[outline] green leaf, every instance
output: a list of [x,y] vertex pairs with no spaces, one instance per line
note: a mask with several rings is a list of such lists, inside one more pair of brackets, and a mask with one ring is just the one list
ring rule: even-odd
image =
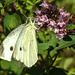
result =
[[56,47],[57,43],[58,43],[58,39],[57,39],[55,34],[54,33],[50,33],[50,41],[49,39],[50,46]]
[[66,29],[69,30],[75,29],[75,25],[74,24],[70,24],[68,25],[67,25]]
[[5,0],[5,4],[8,4],[13,3],[17,0]]
[[32,6],[33,6],[33,2],[29,0],[27,0],[27,3],[31,5]]
[[63,68],[66,69],[70,66],[73,61],[73,58],[67,58],[64,62]]
[[58,43],[58,39],[56,39],[56,35],[52,33],[50,33],[50,35],[44,37],[44,32],[40,31],[38,34],[38,35],[40,39],[40,40],[45,41],[46,40],[48,42],[44,43],[39,43],[38,46],[39,53],[47,53],[48,50],[46,49],[51,49],[50,46],[55,47],[56,47],[57,43]]
[[42,41],[44,42],[45,40],[44,32],[40,30],[38,32],[38,38]]
[[19,75],[21,75],[22,70],[23,72],[24,65],[22,63],[21,65],[18,69],[16,74]]
[[11,64],[10,69],[16,73],[18,69],[18,68],[13,62],[12,60]]
[[4,9],[1,9],[1,15],[4,15]]
[[0,7],[3,7],[2,3],[0,3]]
[[59,47],[55,47],[50,53],[50,55],[53,57],[56,53],[57,55],[57,51],[64,48],[72,45],[75,44],[75,35],[73,34],[74,35],[69,35],[64,37],[64,38],[59,41],[58,46]]
[[2,41],[5,37],[5,36],[2,32],[0,39],[1,38]]
[[49,48],[50,44],[48,43],[39,43],[38,46],[39,53],[46,53],[48,51],[45,51]]
[[9,14],[7,14],[4,19],[4,24],[5,28],[6,28],[10,31],[12,31],[10,30],[18,26],[19,24],[20,26],[20,18],[18,14],[15,13],[11,15]]
[[11,68],[10,67],[10,62],[9,62],[5,60],[1,60],[1,68],[6,70],[7,69]]
[[33,6],[28,6],[24,9],[30,10],[28,11],[32,10]]
[[36,4],[40,2],[41,2],[41,0],[37,0],[36,3]]

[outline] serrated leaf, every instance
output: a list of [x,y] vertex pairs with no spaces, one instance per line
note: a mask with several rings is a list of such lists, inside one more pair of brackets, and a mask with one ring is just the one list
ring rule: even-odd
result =
[[7,14],[4,19],[4,24],[5,28],[6,28],[10,31],[12,31],[10,30],[18,26],[19,24],[20,26],[20,18],[18,14],[15,13],[11,15],[9,14]]
[[17,0],[5,0],[5,4],[8,4],[13,3]]
[[64,48],[72,45],[75,44],[75,35],[69,35],[65,37],[59,41],[58,46],[59,47],[55,47],[50,53],[51,57],[53,57],[56,53],[57,55],[57,51]]
[[48,51],[45,51],[49,48],[50,44],[48,43],[39,43],[38,46],[39,53],[44,53]]
[[68,25],[67,25],[66,29],[69,30],[75,29],[75,25],[74,24],[70,24]]
[[10,62],[9,62],[5,60],[1,60],[1,68],[6,70],[7,69],[11,68],[10,67]]

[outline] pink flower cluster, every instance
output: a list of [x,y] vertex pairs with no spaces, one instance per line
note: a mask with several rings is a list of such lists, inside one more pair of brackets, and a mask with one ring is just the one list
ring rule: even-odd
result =
[[36,24],[40,25],[39,26],[39,29],[43,27],[51,29],[49,30],[52,31],[56,34],[57,34],[57,37],[55,37],[59,39],[59,40],[63,38],[63,36],[67,34],[65,27],[68,25],[70,13],[68,13],[61,8],[58,10],[56,5],[52,6],[51,4],[48,4],[44,1],[43,3],[38,6],[40,6],[44,7],[40,10],[36,10],[35,12],[37,15],[36,20],[35,18]]

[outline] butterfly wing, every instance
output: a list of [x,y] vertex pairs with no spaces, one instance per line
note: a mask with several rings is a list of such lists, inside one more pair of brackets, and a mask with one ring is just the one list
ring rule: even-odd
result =
[[24,64],[29,67],[30,67],[36,63],[38,59],[37,54],[37,43],[36,38],[35,34],[36,36],[34,28],[32,25],[29,25],[26,30],[23,41],[23,58],[24,56],[23,60]]
[[10,61],[11,61],[11,59],[15,46],[15,44],[17,40],[19,35],[23,28],[24,28],[25,24],[23,24],[19,26],[11,32],[9,34],[5,39],[0,46],[0,58]]
[[15,45],[15,49],[13,55],[14,58],[22,62],[23,62],[23,42],[24,36],[26,31],[27,25],[22,29],[21,33],[20,33]]
[[16,43],[16,47],[15,48],[13,57],[18,60],[22,62],[28,67],[30,67],[35,64],[38,59],[37,54],[37,44],[36,40],[34,27],[29,23],[30,24],[26,25],[19,36],[19,37]]

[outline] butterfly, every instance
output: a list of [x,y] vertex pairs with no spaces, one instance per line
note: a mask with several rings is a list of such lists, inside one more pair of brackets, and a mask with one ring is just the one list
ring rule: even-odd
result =
[[27,24],[22,24],[9,33],[8,35],[1,44],[0,47],[0,58],[5,60],[10,61],[12,60],[12,57],[17,60],[23,63],[24,63],[25,66],[30,67],[31,67],[37,62],[38,58],[37,51],[38,53],[37,42],[36,37],[36,33],[34,27],[35,29],[34,23],[32,23],[31,19],[30,22]]

